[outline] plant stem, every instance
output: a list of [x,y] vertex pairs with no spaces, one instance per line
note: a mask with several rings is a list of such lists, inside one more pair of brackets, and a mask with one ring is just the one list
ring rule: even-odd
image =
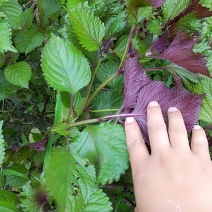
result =
[[90,110],[88,111],[94,113],[107,112],[115,112],[119,110],[117,109],[104,109],[100,110]]
[[89,85],[88,90],[86,97],[86,103],[87,101],[85,108],[86,110],[88,105],[87,103],[89,102],[89,98],[92,86],[93,86],[94,78],[95,80],[96,73],[100,65],[101,61],[101,59],[100,59],[93,73],[93,75],[91,81]]
[[[106,116],[99,118],[94,119],[86,120],[81,121],[70,124],[69,123],[69,127],[75,127],[77,126],[90,124],[94,123],[101,122],[105,121],[109,119],[121,117],[137,116],[141,116],[141,114],[121,114],[119,115],[114,115]],[[55,128],[57,127],[54,126],[50,128],[48,132],[48,133]]]
[[158,67],[156,68],[147,68],[143,70],[145,71],[162,71],[166,69],[164,68]]
[[38,0],[38,5],[39,15],[40,27],[43,32],[44,27],[43,22],[43,18],[42,5],[42,0]]
[[46,110],[47,105],[50,98],[50,96],[46,96],[48,97],[45,99],[44,105],[44,109],[42,110],[41,117],[44,117]]
[[127,54],[128,53],[132,38],[136,30],[136,26],[133,26],[131,29],[130,34],[128,38],[127,44],[125,49],[124,54],[122,58],[121,62],[119,66],[119,69],[121,69],[126,58]]
[[70,97],[70,105],[69,112],[67,118],[67,120],[68,122],[72,114],[73,118],[74,116],[73,104],[74,100],[74,95],[71,94]]
[[90,104],[96,96],[107,84],[113,80],[119,75],[120,75],[120,71],[118,71],[113,75],[100,85],[92,95],[88,101],[85,107],[86,110]]
[[[88,107],[93,100],[96,96],[107,84],[113,80],[122,73],[119,71],[121,70],[123,65],[124,61],[126,58],[132,38],[137,27],[135,26],[133,26],[130,32],[130,33],[127,44],[125,50],[125,51],[120,64],[119,66],[119,70],[113,75],[100,85],[92,95],[90,99],[88,101],[85,107],[85,109],[86,111]],[[94,79],[95,75],[93,78]]]

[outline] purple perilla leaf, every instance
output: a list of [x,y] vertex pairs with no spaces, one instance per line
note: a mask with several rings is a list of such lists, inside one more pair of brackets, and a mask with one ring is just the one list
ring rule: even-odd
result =
[[164,0],[147,0],[152,3],[152,5],[156,8],[162,6],[162,5],[164,2]]
[[199,0],[191,0],[191,2],[190,6],[183,11],[180,15],[181,15],[181,17],[186,14],[191,12],[195,12],[199,18],[203,18],[212,16],[212,11],[211,11],[207,8],[200,4]]
[[187,14],[192,13],[192,12],[196,13],[199,18],[204,18],[212,16],[212,11],[211,11],[207,8],[201,5],[199,1],[200,0],[191,0],[190,3],[191,4],[180,13],[172,20],[169,20],[167,24],[167,28],[168,26],[172,26],[170,28],[171,31],[171,28],[175,28],[178,23],[178,22],[181,18]]
[[146,56],[154,57],[156,54],[156,56],[161,53],[164,52],[165,48],[166,50],[169,45],[168,31],[166,29],[159,37],[150,47],[150,49],[146,52]]
[[[155,42],[151,48],[150,46],[150,49],[154,49],[154,51],[149,51],[147,52],[148,56],[153,56],[154,58],[158,58],[168,60],[180,66],[185,68],[191,72],[196,73],[200,73],[207,76],[210,76],[209,69],[208,71],[207,65],[206,67],[207,62],[204,55],[200,53],[195,54],[192,49],[193,49],[193,46],[198,42],[197,38],[195,38],[191,37],[184,33],[184,32],[180,31],[175,37],[171,43],[166,50],[164,50],[161,54],[161,49],[157,47],[157,43],[163,43],[164,38],[161,36],[156,43]],[[158,53],[158,55],[154,56],[155,53]]]
[[177,107],[182,113],[185,123],[188,132],[190,132],[193,126],[197,123],[198,115],[200,108],[203,95],[198,95],[190,93],[182,89],[176,89],[178,88],[171,89],[167,88],[162,82],[156,81],[152,81],[142,88],[138,94],[137,103],[134,110],[133,110],[132,114],[141,114],[141,116],[135,116],[135,118],[138,122],[142,132],[144,138],[146,142],[148,142],[147,123],[147,117],[146,110],[147,106],[150,101],[156,101],[160,104],[164,118],[165,122],[168,123],[167,112],[169,107]]
[[10,148],[17,151],[23,148],[28,147],[33,150],[39,151],[43,151],[45,150],[45,146],[47,142],[47,139],[43,139],[43,140],[33,143],[30,143],[24,146],[15,146]]
[[37,142],[28,144],[27,147],[28,145],[31,149],[39,151],[44,151],[45,150],[45,146],[47,142],[47,139],[43,139],[42,141]]
[[142,67],[138,62],[138,56],[134,56],[136,57],[131,57],[125,62],[124,67],[124,74],[125,84],[124,89],[125,99],[122,109],[124,109],[129,108],[127,109],[135,108],[135,107],[137,100],[138,94],[141,88],[150,82],[150,80],[146,73],[143,71]]
[[199,18],[203,18],[212,16],[212,11],[211,11],[207,8],[203,6],[197,1],[193,4],[193,6],[195,14],[196,12]]
[[[181,88],[177,88],[171,89],[167,88],[162,82],[156,81],[151,80],[142,68],[142,67],[138,62],[138,56],[136,56],[128,59],[125,64],[124,69],[125,73],[125,100],[124,104],[121,109],[125,109],[125,112],[129,113],[131,111],[133,112],[130,114],[136,114],[135,118],[138,122],[144,137],[145,141],[148,142],[147,123],[147,117],[146,110],[147,106],[150,101],[158,101],[161,106],[165,121],[167,124],[167,111],[169,107],[176,107],[182,112],[187,130],[190,131],[197,121],[203,95],[199,95],[193,94]],[[138,117],[137,114],[142,114]]]
[[173,75],[173,78],[175,82],[177,88],[180,89],[178,88],[183,89],[183,86],[181,77],[177,75]]

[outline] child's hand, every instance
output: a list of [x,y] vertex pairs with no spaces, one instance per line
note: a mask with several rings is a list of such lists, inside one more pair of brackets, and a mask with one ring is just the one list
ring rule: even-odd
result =
[[210,158],[208,147],[208,142],[204,130],[198,126],[194,127],[192,132],[191,149],[189,145],[186,128],[180,111],[175,108],[169,108],[168,114],[169,122],[168,133],[165,125],[160,107],[157,102],[151,102],[147,109],[147,117],[148,131],[151,148],[151,156],[149,154],[142,137],[140,130],[136,121],[131,117],[126,119],[125,126],[126,136],[132,171],[137,207],[137,212],[171,212],[175,211],[190,212],[212,212],[212,164]]

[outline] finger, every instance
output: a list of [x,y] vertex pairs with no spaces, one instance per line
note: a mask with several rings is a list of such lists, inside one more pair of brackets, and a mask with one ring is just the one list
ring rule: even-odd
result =
[[139,171],[142,164],[141,164],[149,155],[148,151],[138,125],[134,118],[132,117],[127,117],[125,123],[125,129],[127,145],[130,158],[131,167],[133,171],[133,172],[137,172],[137,168]]
[[183,118],[181,112],[175,107],[170,107],[168,110],[168,117],[169,125],[168,129],[169,135],[170,143],[173,148],[184,149],[190,150],[188,139],[187,132]]
[[161,109],[158,103],[154,101],[152,102],[150,102],[147,108],[147,121],[148,133],[151,147],[152,153],[153,155],[155,152],[167,150],[170,146],[169,140],[166,127],[161,110]]
[[208,143],[206,135],[204,130],[198,125],[197,125],[193,127],[192,133],[191,148],[193,153],[201,157],[201,158],[210,159]]

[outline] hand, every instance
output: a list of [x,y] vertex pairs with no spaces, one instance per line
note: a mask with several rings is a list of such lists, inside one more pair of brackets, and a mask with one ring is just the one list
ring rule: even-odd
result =
[[177,108],[173,107],[169,108],[168,113],[169,126],[168,127],[168,133],[165,125],[160,107],[157,102],[150,102],[147,108],[147,120],[148,132],[151,148],[151,156],[148,152],[138,125],[134,118],[130,117],[126,119],[125,127],[127,143],[132,171],[136,201],[137,204],[136,211],[139,212],[212,212],[212,164],[210,158],[207,139],[204,130],[199,126],[194,126],[192,131],[191,148],[189,146],[187,133],[181,112]]

